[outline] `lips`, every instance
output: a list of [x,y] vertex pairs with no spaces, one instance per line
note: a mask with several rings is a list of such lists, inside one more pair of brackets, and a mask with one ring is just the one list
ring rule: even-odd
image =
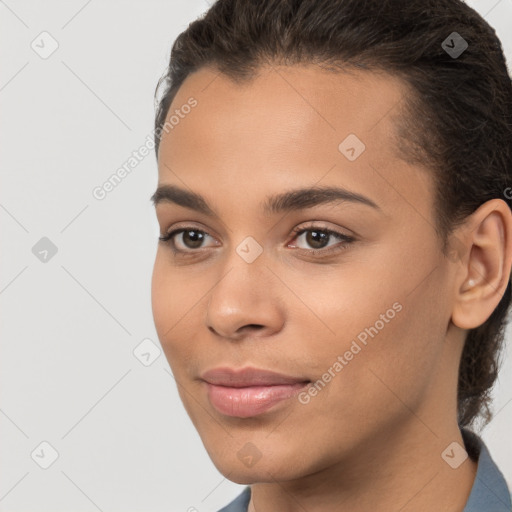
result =
[[201,375],[201,379],[205,382],[208,398],[212,406],[221,414],[234,417],[245,418],[256,416],[268,411],[275,406],[294,396],[310,382],[308,379],[280,374],[275,372],[254,368],[246,368],[238,370],[227,368],[217,368],[208,371]]

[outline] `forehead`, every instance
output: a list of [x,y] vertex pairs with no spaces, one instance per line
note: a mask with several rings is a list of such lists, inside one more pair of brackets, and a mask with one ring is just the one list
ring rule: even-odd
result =
[[347,70],[342,72],[330,72],[316,65],[275,66],[260,67],[256,77],[244,82],[235,82],[227,76],[212,68],[202,68],[188,76],[178,91],[169,109],[167,119],[182,109],[193,96],[198,103],[189,116],[193,121],[174,126],[168,135],[177,135],[200,116],[200,123],[194,123],[193,129],[207,141],[204,131],[224,132],[230,136],[237,133],[240,127],[245,132],[269,133],[271,139],[276,134],[285,134],[312,138],[316,131],[320,136],[331,135],[339,139],[349,130],[374,145],[385,135],[389,135],[394,126],[394,119],[405,96],[406,86],[401,80],[386,73]]
[[[401,189],[411,198],[416,188],[425,195],[426,176],[411,171],[410,166],[396,156],[396,124],[407,89],[399,79],[383,73],[367,72],[329,72],[317,66],[268,66],[260,69],[256,77],[245,83],[238,83],[214,69],[203,68],[189,76],[181,86],[170,107],[167,118],[174,116],[172,128],[162,134],[159,155],[159,183],[185,184],[208,197],[208,190],[237,188],[257,192],[266,189],[270,192],[295,185],[342,185],[354,191],[364,191],[370,196],[396,201]],[[191,97],[198,103],[191,109],[182,107],[190,103]]]

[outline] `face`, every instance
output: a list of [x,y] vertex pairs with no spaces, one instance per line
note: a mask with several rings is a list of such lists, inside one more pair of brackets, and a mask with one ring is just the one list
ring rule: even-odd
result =
[[[426,428],[412,419],[411,411],[433,426],[441,411],[454,404],[456,356],[445,342],[450,317],[449,288],[453,282],[450,264],[443,256],[434,230],[433,181],[427,169],[410,166],[395,156],[394,120],[405,92],[397,78],[365,72],[333,74],[314,66],[265,67],[251,83],[236,84],[214,70],[202,69],[187,78],[170,107],[171,127],[162,137],[158,160],[160,193],[155,204],[161,235],[174,233],[158,246],[152,282],[152,306],[156,328],[185,407],[216,467],[233,481],[246,483],[296,479],[334,465],[359,461],[408,429]],[[299,194],[276,201],[276,196],[311,189],[337,188],[337,194]],[[187,194],[203,197],[199,206]]]

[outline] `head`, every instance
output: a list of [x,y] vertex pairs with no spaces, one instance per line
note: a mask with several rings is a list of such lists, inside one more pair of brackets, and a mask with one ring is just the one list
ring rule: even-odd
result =
[[[160,82],[155,134],[160,189],[153,196],[163,240],[159,244],[153,273],[152,300],[156,328],[186,409],[218,469],[238,482],[268,479],[275,472],[288,479],[353,455],[407,429],[442,431],[446,421],[469,427],[478,417],[489,420],[489,393],[495,381],[511,295],[512,234],[510,193],[512,162],[512,88],[501,46],[492,28],[471,8],[457,0],[421,0],[374,1],[336,0],[217,0],[203,17],[190,24],[173,45],[168,70]],[[212,405],[202,376],[212,368],[249,366],[278,372],[310,383],[300,393],[261,414],[245,417],[225,415]],[[450,48],[463,48],[453,32],[459,33],[469,46],[456,58]],[[253,466],[242,463],[244,451],[262,460]]]

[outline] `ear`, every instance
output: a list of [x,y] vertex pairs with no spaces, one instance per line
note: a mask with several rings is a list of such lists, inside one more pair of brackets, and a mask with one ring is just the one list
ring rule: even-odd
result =
[[472,329],[481,325],[488,319],[499,303],[504,294],[510,279],[512,260],[512,213],[506,202],[501,199],[492,199],[479,207],[464,223],[463,234],[456,237],[455,245],[464,248],[465,257],[459,259],[455,262],[459,267],[455,281],[455,297],[452,314],[452,323],[463,329]]

